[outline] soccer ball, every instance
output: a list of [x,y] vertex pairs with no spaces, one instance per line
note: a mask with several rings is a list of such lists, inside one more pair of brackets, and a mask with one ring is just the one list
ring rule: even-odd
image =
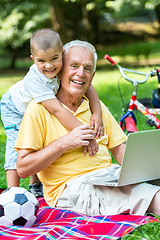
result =
[[0,225],[6,225],[4,226],[14,225],[18,225],[22,226],[31,227],[34,223],[36,219],[37,213],[39,208],[39,204],[37,200],[34,195],[25,189],[20,187],[11,187],[5,191],[0,194]]

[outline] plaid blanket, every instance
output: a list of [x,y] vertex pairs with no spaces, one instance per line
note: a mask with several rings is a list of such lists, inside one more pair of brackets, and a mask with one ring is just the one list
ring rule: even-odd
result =
[[4,226],[0,225],[0,240],[13,240],[17,239],[26,240],[36,240],[57,239],[61,240],[72,239],[76,240],[95,239],[99,240],[110,239],[117,239],[125,235],[133,230],[138,226],[148,223],[153,222],[158,222],[158,219],[152,217],[131,215],[123,215],[101,216],[97,216],[91,217],[81,214],[76,213],[74,212],[56,208],[52,208],[48,206],[43,198],[38,198],[40,206],[37,217],[36,221],[33,226],[29,228],[18,226]]

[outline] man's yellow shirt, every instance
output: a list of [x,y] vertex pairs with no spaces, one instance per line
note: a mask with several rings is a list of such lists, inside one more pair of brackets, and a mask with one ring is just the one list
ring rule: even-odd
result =
[[[63,191],[65,187],[67,182],[85,173],[102,168],[106,167],[111,165],[111,157],[108,151],[108,149],[115,147],[126,141],[127,138],[112,115],[107,108],[103,103],[101,103],[103,116],[103,121],[105,129],[105,135],[101,139],[97,139],[99,150],[94,157],[90,157],[88,153],[84,156],[82,147],[67,151],[58,159],[53,163],[42,171],[38,173],[38,177],[43,184],[44,196],[46,201],[50,206],[54,207],[56,204],[59,197]],[[49,113],[41,103],[37,104],[33,99],[28,106],[21,125],[18,136],[16,144],[15,149],[28,149],[39,150],[43,148],[52,142],[59,138],[68,133],[68,130],[57,120],[55,116]],[[89,102],[85,97],[82,103],[75,113],[70,110],[64,105],[76,118],[84,124],[90,126],[90,119],[92,115],[89,106]]]

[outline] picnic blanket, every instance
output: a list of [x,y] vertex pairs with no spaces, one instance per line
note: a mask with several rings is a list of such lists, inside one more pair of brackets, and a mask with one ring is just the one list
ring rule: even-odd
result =
[[57,208],[52,208],[48,206],[43,198],[38,198],[39,204],[40,205],[36,221],[32,227],[12,226],[4,226],[0,225],[0,240],[13,240],[17,239],[26,240],[36,240],[57,239],[62,240],[71,239],[77,240],[94,239],[98,240],[111,239],[119,239],[123,236],[135,229],[138,226],[148,223],[154,222],[158,222],[158,219],[148,216],[124,215],[100,216],[96,216],[92,217],[81,214],[71,211],[61,209]]

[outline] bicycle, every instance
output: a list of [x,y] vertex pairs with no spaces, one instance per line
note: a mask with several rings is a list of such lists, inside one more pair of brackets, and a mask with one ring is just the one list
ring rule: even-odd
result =
[[[154,115],[160,115],[160,97],[159,99],[160,93],[160,69],[156,69],[152,70],[147,73],[137,71],[129,69],[122,67],[108,55],[107,54],[103,57],[107,60],[114,66],[116,66],[120,72],[121,76],[126,80],[132,83],[134,87],[134,89],[131,95],[127,111],[121,116],[119,123],[121,127],[123,130],[128,132],[129,133],[138,131],[137,126],[137,120],[133,110],[136,109],[148,118],[147,123],[150,126],[154,126],[158,129],[160,129],[160,120]],[[153,98],[153,104],[154,108],[148,108],[137,99],[137,92],[138,86],[139,84],[143,84],[147,81],[149,77],[153,77],[155,76],[159,77],[158,78],[159,88],[155,89],[152,94]],[[138,75],[144,76],[145,77],[141,80],[131,78],[126,75],[128,73],[132,73]],[[122,94],[120,92],[121,96],[122,98]]]

